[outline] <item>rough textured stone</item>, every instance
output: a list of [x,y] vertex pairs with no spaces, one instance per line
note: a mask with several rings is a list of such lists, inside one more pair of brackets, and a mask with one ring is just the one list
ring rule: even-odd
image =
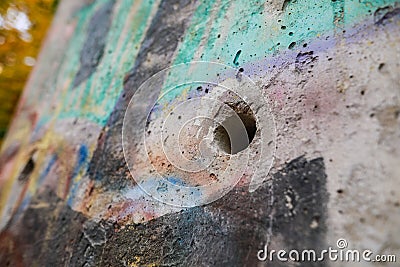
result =
[[[367,1],[227,1],[144,0],[140,1],[65,1],[61,3],[48,39],[24,94],[0,155],[0,266],[146,266],[380,266],[375,262],[306,262],[292,263],[258,261],[257,254],[267,243],[269,250],[320,249],[335,248],[338,238],[346,238],[349,249],[369,249],[375,253],[399,255],[400,159],[400,103],[399,2],[390,0]],[[181,103],[197,97],[217,97],[239,114],[246,114],[256,118],[256,133],[249,147],[251,163],[236,186],[219,200],[205,205],[187,208],[166,205],[146,194],[134,180],[125,161],[121,135],[125,112],[132,97],[143,83],[164,68],[195,61],[211,61],[227,65],[226,70],[213,74],[228,84],[250,77],[254,82],[253,98],[231,100],[232,95],[219,93],[217,86],[196,84],[181,87],[153,107],[145,130],[162,126],[162,118]],[[142,160],[148,159],[154,164],[147,181],[161,191],[169,189],[156,183],[157,174],[168,173],[167,181],[179,185],[203,181],[195,174],[179,170],[173,163],[161,159],[162,145],[149,153],[139,145],[142,139],[136,138],[137,150],[132,154]],[[209,71],[183,64],[179,71],[163,77],[163,86],[175,86],[174,81]],[[268,127],[260,126],[260,109],[247,109],[254,107],[267,107],[276,127],[276,137],[261,136]],[[264,142],[275,148],[272,169],[264,168],[267,159],[253,149]],[[257,165],[263,181],[255,191],[250,190],[252,174]],[[186,113],[217,109],[219,105],[203,107],[193,106]],[[220,172],[206,173],[205,180],[219,180]],[[199,189],[199,195],[213,193],[215,188]],[[190,148],[191,138],[184,138],[182,145]],[[218,159],[222,161],[231,159],[228,149],[224,157]],[[147,130],[141,136],[151,136]]]

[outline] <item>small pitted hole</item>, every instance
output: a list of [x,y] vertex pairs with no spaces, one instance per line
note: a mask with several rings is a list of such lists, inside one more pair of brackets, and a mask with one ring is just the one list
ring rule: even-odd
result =
[[[237,114],[229,117],[220,125],[215,129],[214,134],[214,139],[220,148],[225,152],[229,154],[236,154],[242,151],[248,147],[254,138],[257,129],[256,124],[256,120],[252,111],[246,104],[241,103],[234,106],[230,105]],[[243,138],[243,127],[246,129],[247,138]],[[239,122],[238,117],[240,120]]]

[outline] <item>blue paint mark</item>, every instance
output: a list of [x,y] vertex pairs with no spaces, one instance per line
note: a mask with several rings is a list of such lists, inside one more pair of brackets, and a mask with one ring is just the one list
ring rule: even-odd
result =
[[45,169],[41,174],[39,178],[38,184],[41,185],[45,178],[46,177],[57,160],[57,155],[55,154],[53,154],[50,159],[48,163],[46,168]]
[[158,102],[157,101],[151,109],[150,114],[153,113],[154,113],[158,112],[162,110],[162,108]]
[[23,215],[24,209],[25,211],[28,207],[28,206],[30,203],[32,196],[29,192],[26,192],[24,198],[21,203],[18,207],[16,211],[12,217],[10,222],[13,223],[19,221],[20,217]]
[[82,166],[86,161],[88,157],[88,150],[87,146],[83,144],[80,148],[78,152],[78,156],[77,163],[74,170],[73,175],[74,178],[79,172]]
[[[77,162],[72,175],[72,179],[74,179],[79,173],[81,169],[87,163],[88,153],[89,155],[88,149],[86,145],[82,144],[78,152]],[[67,204],[71,207],[73,203],[73,199],[76,194],[76,193],[79,188],[81,183],[76,181],[73,181],[70,191],[68,195]]]
[[167,181],[175,185],[182,186],[187,186],[186,183],[179,178],[175,177],[169,177],[168,176]]
[[168,191],[168,185],[164,182],[163,181],[159,181],[158,184],[158,185],[156,190],[160,193],[164,193]]

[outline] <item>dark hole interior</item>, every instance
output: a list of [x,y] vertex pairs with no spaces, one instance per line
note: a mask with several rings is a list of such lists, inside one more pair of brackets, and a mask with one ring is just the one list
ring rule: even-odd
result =
[[[256,125],[256,121],[253,114],[236,113],[240,119],[239,122],[236,116],[234,116],[228,118],[220,125],[215,129],[214,134],[215,140],[221,149],[225,152],[232,155],[242,151],[247,148],[254,138],[257,129]],[[239,135],[243,134],[243,125],[245,129],[247,134],[247,140]]]

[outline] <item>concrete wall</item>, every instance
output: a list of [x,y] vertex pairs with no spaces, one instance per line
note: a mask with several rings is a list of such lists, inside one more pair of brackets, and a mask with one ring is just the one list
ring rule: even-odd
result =
[[[400,190],[400,3],[391,0],[255,1],[122,0],[66,1],[61,3],[37,65],[26,87],[13,122],[1,151],[0,166],[0,262],[2,266],[186,266],[298,266],[294,263],[259,261],[257,254],[265,245],[276,250],[337,248],[337,239],[345,238],[350,249],[370,250],[377,254],[395,254],[400,258]],[[255,120],[257,129],[248,148],[234,155],[224,148],[215,132],[209,130],[216,124],[194,123],[189,119],[203,113],[217,122],[223,122],[232,111],[241,116],[245,113]],[[170,148],[193,152],[188,159],[197,159],[201,140],[193,138],[207,127],[205,148],[218,148],[213,155],[217,162],[194,173]],[[304,266],[380,266],[377,262],[350,263],[327,261],[304,264]],[[165,126],[170,140],[181,125],[184,130],[179,144],[158,138],[164,133],[159,127]],[[164,126],[167,117],[174,109],[189,125],[185,128],[176,121]],[[195,61],[217,62],[225,65],[215,69],[200,63],[182,65],[153,76],[168,67]],[[196,189],[195,194],[183,194],[171,187]],[[213,99],[205,104],[188,101],[198,97]],[[219,104],[230,107],[218,120]],[[180,87],[179,82],[197,81]],[[169,184],[159,190],[162,181]],[[230,94],[224,85],[237,94]],[[178,88],[169,93],[170,86]]]

